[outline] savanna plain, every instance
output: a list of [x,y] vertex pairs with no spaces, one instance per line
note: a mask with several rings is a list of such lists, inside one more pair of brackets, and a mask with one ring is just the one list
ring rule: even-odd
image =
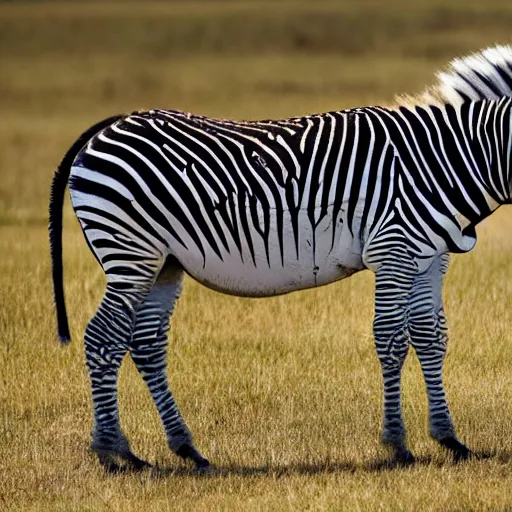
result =
[[52,172],[67,149],[83,130],[106,116],[142,108],[162,107],[241,119],[274,118],[374,104],[391,105],[395,93],[416,93],[433,80],[433,73],[454,57],[499,42],[512,43],[512,7],[509,0],[456,0],[297,2],[283,0],[270,2],[0,2],[0,511],[343,510],[485,511],[512,510],[512,210],[506,206],[478,228],[479,241],[473,253],[454,256],[444,289],[451,336],[444,374],[448,397],[460,437],[478,454],[474,459],[458,465],[428,437],[426,396],[418,363],[411,351],[404,372],[404,407],[410,445],[419,462],[408,468],[389,467],[386,450],[379,445],[382,384],[372,339],[373,276],[366,272],[331,286],[270,299],[245,299],[223,296],[187,280],[173,319],[169,353],[169,380],[198,446],[215,466],[209,474],[199,475],[168,451],[157,414],[145,386],[128,358],[120,376],[121,421],[136,453],[156,464],[154,471],[106,475],[88,449],[91,426],[89,383],[84,360],[83,331],[103,292],[104,277],[85,244],[68,203],[64,215],[65,286],[73,340],[69,347],[60,347],[56,339],[47,237],[47,202]]

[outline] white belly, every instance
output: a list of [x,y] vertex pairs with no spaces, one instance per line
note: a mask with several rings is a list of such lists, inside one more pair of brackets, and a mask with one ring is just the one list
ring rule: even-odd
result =
[[314,235],[306,212],[301,212],[299,226],[299,247],[298,254],[289,217],[285,215],[283,245],[282,252],[276,230],[270,230],[274,235],[269,237],[268,252],[261,237],[255,231],[251,237],[254,259],[244,236],[242,240],[242,252],[237,247],[233,240],[229,240],[229,250],[222,250],[220,257],[210,250],[204,258],[198,250],[187,250],[182,247],[173,246],[172,254],[192,277],[204,285],[227,294],[256,297],[272,296],[323,285],[345,278],[364,268],[357,233],[353,236],[342,222],[336,230],[333,244],[332,216],[328,215],[317,227]]
[[347,277],[361,269],[348,268],[338,265],[331,265],[318,270],[314,270],[300,266],[276,268],[255,267],[251,265],[245,265],[239,262],[235,265],[228,264],[215,266],[209,265],[203,268],[195,268],[185,267],[187,272],[200,283],[208,287],[227,294],[251,297],[266,297],[278,295],[298,290],[321,286]]

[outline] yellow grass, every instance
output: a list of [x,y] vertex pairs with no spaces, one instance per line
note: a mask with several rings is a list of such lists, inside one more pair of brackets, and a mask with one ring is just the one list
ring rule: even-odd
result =
[[103,276],[88,250],[68,205],[65,214],[65,281],[73,341],[68,348],[59,347],[55,335],[46,229],[47,194],[53,168],[81,131],[105,116],[144,107],[180,108],[223,117],[250,118],[277,117],[391,101],[396,92],[416,93],[432,80],[433,72],[453,57],[496,42],[509,43],[512,13],[510,1],[359,2],[176,2],[29,4],[20,1],[0,5],[0,424],[0,510],[18,511],[313,510],[512,510],[512,245],[510,212],[506,207],[479,228],[479,244],[471,254],[454,257],[444,293],[451,333],[445,376],[448,395],[460,437],[484,457],[457,466],[427,435],[426,396],[415,355],[410,355],[404,374],[404,409],[411,447],[420,462],[408,469],[388,469],[383,463],[388,455],[378,444],[381,414],[381,380],[371,334],[374,278],[368,272],[324,288],[271,299],[250,300],[223,296],[188,281],[174,316],[169,357],[171,386],[201,449],[216,467],[208,476],[197,476],[168,451],[155,409],[139,376],[128,359],[122,370],[120,387],[121,419],[136,454],[159,464],[156,471],[108,477],[88,450],[92,413],[82,343],[83,331],[103,292]]

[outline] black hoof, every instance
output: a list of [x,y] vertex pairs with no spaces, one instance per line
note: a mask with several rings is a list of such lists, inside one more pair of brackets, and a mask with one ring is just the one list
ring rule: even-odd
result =
[[210,466],[209,461],[200,455],[200,454],[194,447],[187,444],[183,444],[177,451],[176,454],[184,459],[191,459],[195,463],[197,471],[203,471],[207,470]]
[[469,449],[463,444],[454,437],[440,440],[440,444],[452,452],[453,458],[455,462],[461,462],[470,459],[473,455],[470,449]]
[[120,452],[113,450],[99,449],[95,449],[95,451],[100,463],[107,473],[115,474],[116,473],[122,473],[131,470],[139,471],[144,469],[153,467],[151,464],[137,457],[132,452]]
[[416,462],[415,458],[412,453],[408,450],[404,448],[400,448],[395,450],[395,462],[399,465],[404,466],[408,466],[413,464]]
[[130,452],[129,454],[123,454],[123,457],[132,468],[137,470],[141,470],[148,469],[153,467],[153,465],[144,460],[139,458]]

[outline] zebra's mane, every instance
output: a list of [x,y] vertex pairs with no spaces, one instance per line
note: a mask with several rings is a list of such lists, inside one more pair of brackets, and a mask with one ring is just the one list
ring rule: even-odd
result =
[[476,101],[486,99],[497,99],[505,96],[512,97],[512,45],[501,45],[485,49],[472,55],[454,59],[448,64],[447,68],[436,73],[437,81],[419,94],[414,96],[400,96],[396,97],[397,106],[430,105],[442,106],[446,104],[459,105],[467,101]]

